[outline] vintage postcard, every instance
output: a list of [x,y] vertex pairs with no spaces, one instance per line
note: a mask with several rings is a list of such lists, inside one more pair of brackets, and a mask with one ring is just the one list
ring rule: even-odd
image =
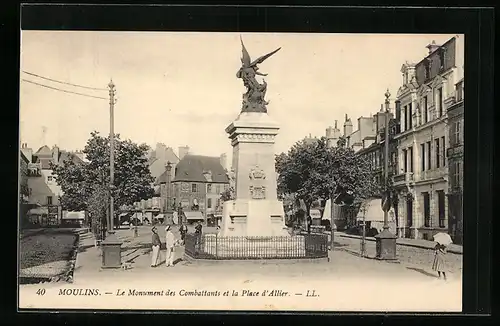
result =
[[237,310],[415,312],[460,312],[462,308],[462,224],[464,96],[464,35],[181,32],[53,31],[23,30],[21,37],[19,175],[19,308],[74,309]]

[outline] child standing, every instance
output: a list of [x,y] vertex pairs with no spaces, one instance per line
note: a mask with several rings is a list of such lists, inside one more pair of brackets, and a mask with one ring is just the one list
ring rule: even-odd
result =
[[446,246],[442,245],[438,243],[435,247],[434,250],[435,251],[433,265],[432,264],[432,269],[438,273],[438,277],[441,278],[441,273],[443,276],[444,280],[448,279],[446,278],[445,265]]

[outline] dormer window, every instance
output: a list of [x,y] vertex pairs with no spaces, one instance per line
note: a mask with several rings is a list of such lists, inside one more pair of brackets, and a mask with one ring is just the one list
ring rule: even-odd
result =
[[408,79],[408,72],[406,69],[403,73],[403,85],[404,85],[408,84],[409,80]]
[[203,175],[205,178],[207,182],[212,182],[212,175],[211,171],[205,171],[204,170]]

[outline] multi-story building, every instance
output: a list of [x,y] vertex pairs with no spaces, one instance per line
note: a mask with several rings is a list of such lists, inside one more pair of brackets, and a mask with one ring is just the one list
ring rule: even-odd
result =
[[30,207],[28,202],[29,200],[28,172],[28,165],[30,162],[21,150],[19,161],[20,168],[19,173],[19,202],[18,213],[20,218],[21,227],[27,222],[25,218],[28,211]]
[[[165,172],[165,168],[168,162],[170,162],[172,167],[171,172],[171,178],[174,178],[175,167],[181,158],[176,155],[171,147],[169,147],[162,143],[157,143],[155,149],[149,153],[148,163],[150,172],[155,181],[155,184],[159,184],[159,179]],[[185,155],[186,152],[189,152],[189,147],[179,147],[179,155]]]
[[[78,164],[84,163],[79,156],[67,151],[60,150],[56,145],[51,149],[47,146],[40,147],[36,154],[25,142],[21,146],[21,153],[27,163],[27,169],[28,203],[29,205],[36,208],[30,210],[29,214],[35,216],[32,220],[42,224],[49,223],[58,223],[62,215],[62,209],[58,200],[63,193],[60,186],[56,183],[51,164],[63,164],[64,161],[71,160]],[[21,168],[24,163],[21,162]]]
[[448,145],[448,120],[446,106],[452,99],[454,95],[454,86],[463,75],[463,41],[459,35],[452,38],[443,45],[437,45],[434,41],[427,46],[429,52],[427,56],[417,64],[407,62],[402,66],[403,84],[398,91],[396,103],[396,116],[399,121],[400,132],[394,136],[398,143],[398,173],[393,180],[395,188],[398,192],[399,211],[398,232],[399,237],[430,239],[437,232],[448,230],[448,210],[447,206],[448,178],[448,170],[446,156],[446,149]]
[[375,136],[366,136],[362,142],[362,148],[358,149],[357,154],[368,158],[372,164],[371,165],[376,175],[377,182],[379,185],[383,185],[384,167],[385,158],[384,154],[385,148],[385,119],[389,118],[389,140],[390,138],[389,147],[389,153],[390,157],[389,166],[389,174],[393,174],[395,167],[395,159],[397,151],[397,146],[393,136],[396,125],[393,113],[386,113],[383,108],[373,116],[373,121],[375,132]]
[[464,121],[464,82],[462,78],[456,85],[454,97],[450,102],[447,109],[449,134],[449,146],[447,153],[449,174],[448,181],[449,185],[448,190],[448,211],[449,221],[448,225],[449,233],[452,236],[454,243],[462,244],[463,240],[463,151],[464,139],[463,135]]
[[221,194],[229,187],[229,180],[226,169],[223,168],[225,156],[217,157],[204,156],[187,154],[179,162],[176,167],[175,176],[174,180],[172,181],[175,205],[182,208],[184,222],[189,221],[202,220],[206,220],[220,214],[217,209],[221,208],[220,201]]
[[[357,129],[353,131],[353,125],[351,120],[346,113],[343,128],[343,135],[346,141],[346,145],[354,150],[358,155],[365,156],[372,162],[372,166],[375,170],[377,175],[377,180],[381,185],[383,181],[383,160],[385,120],[386,116],[385,109],[382,107],[381,111],[369,117],[359,117],[357,121]],[[341,206],[333,204],[333,214],[336,228],[341,230],[356,222],[357,208],[349,206]],[[335,121],[335,125],[326,129],[326,134],[327,142],[330,147],[335,147],[342,134],[337,127],[337,121]],[[323,213],[323,218],[328,219],[331,213],[330,208],[332,207],[329,200],[325,203],[325,210]],[[392,135],[396,124],[393,118],[393,113],[388,113],[389,123],[389,127]],[[395,160],[396,145],[391,140],[390,147],[391,158]],[[391,169],[395,165],[391,163]],[[374,199],[378,196],[375,195]]]

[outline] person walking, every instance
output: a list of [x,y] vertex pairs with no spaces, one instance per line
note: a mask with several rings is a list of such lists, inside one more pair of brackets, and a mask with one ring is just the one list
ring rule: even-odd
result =
[[160,238],[157,232],[157,228],[153,226],[152,231],[152,256],[151,267],[157,267],[159,259],[161,243]]
[[174,265],[174,255],[175,237],[172,231],[171,230],[171,226],[167,225],[165,229],[166,233],[166,259],[165,263],[166,267],[173,267]]
[[445,281],[447,280],[446,276],[445,267],[446,265],[445,260],[446,250],[446,246],[443,245],[438,243],[435,247],[434,250],[435,251],[434,255],[434,259],[432,267],[432,269],[438,273],[438,278],[441,278],[441,274],[442,274]]

